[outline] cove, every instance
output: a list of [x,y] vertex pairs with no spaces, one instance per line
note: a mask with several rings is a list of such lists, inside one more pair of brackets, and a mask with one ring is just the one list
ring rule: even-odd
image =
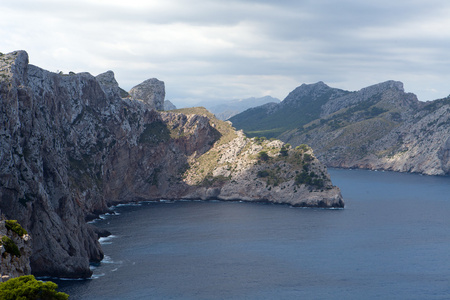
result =
[[122,206],[116,208],[117,215],[107,216],[95,224],[112,232],[113,236],[102,241],[106,259],[94,269],[94,279],[79,281],[58,281],[60,290],[70,294],[70,299],[448,299],[450,295],[450,198],[450,178],[388,172],[329,169],[333,183],[341,188],[346,205],[345,209],[334,210],[293,208],[287,205],[229,202],[185,202],[143,203],[138,206]]

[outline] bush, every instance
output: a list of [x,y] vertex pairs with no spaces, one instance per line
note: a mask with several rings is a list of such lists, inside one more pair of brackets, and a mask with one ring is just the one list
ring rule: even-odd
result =
[[258,171],[257,176],[257,177],[261,178],[268,177],[270,175],[268,170],[260,170],[262,171]]
[[0,300],[36,300],[40,299],[53,300],[65,300],[69,297],[67,294],[60,292],[56,291],[58,285],[52,282],[44,282],[36,280],[33,275],[28,275],[10,279],[4,283],[0,283]]
[[5,227],[9,230],[13,231],[14,232],[20,236],[27,234],[27,231],[16,221],[18,220],[6,220],[5,223]]
[[302,144],[298,146],[295,148],[298,150],[300,150],[304,152],[308,151],[310,148],[309,146],[305,144]]
[[258,153],[258,159],[260,159],[262,161],[267,161],[269,160],[269,156],[266,151],[262,151]]
[[3,236],[1,240],[1,244],[4,246],[6,254],[7,253],[9,253],[14,256],[19,257],[21,256],[21,254],[17,246],[9,237],[5,236]]
[[310,162],[314,159],[313,158],[310,154],[306,153],[304,155],[304,161],[306,162]]
[[280,155],[284,157],[288,156],[288,147],[287,149],[284,145],[283,147],[281,147],[280,151]]

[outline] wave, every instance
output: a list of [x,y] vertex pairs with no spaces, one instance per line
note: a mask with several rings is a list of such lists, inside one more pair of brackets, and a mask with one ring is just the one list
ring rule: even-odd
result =
[[142,203],[140,202],[134,202],[132,203],[124,203],[116,205],[115,207],[123,207],[138,206],[142,206]]
[[109,244],[113,243],[110,241],[118,236],[112,235],[110,235],[106,237],[100,237],[99,240],[98,240],[101,245]]

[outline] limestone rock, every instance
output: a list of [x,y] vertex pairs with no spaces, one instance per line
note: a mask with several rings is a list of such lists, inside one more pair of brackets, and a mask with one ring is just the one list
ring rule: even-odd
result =
[[118,84],[114,76],[113,70],[112,72],[111,70],[104,73],[97,75],[96,78],[100,85],[102,89],[109,98],[114,98],[119,97],[121,96],[121,92]]
[[177,109],[175,105],[170,101],[169,100],[165,100],[164,103],[164,110],[166,111],[173,110]]
[[165,90],[164,82],[154,78],[149,79],[134,87],[128,92],[133,100],[143,101],[141,102],[145,103],[149,107],[158,110],[164,110],[164,106]]

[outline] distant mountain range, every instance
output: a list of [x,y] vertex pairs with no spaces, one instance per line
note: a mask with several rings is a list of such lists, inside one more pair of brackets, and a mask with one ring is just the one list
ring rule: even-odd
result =
[[244,99],[237,99],[217,104],[203,103],[201,105],[208,109],[210,112],[214,113],[217,118],[221,120],[226,120],[250,108],[255,107],[269,103],[280,103],[279,99],[269,96],[266,96],[258,98],[253,97]]
[[278,138],[293,145],[307,144],[312,147],[317,157],[329,166],[351,168],[381,169],[405,172],[415,172],[433,175],[450,175],[450,97],[421,103],[413,93],[405,93],[402,82],[388,81],[352,92],[330,87],[322,82],[301,85],[291,92],[280,104],[267,104],[247,110],[230,118],[235,129],[243,129],[248,136],[264,136],[268,138]]

